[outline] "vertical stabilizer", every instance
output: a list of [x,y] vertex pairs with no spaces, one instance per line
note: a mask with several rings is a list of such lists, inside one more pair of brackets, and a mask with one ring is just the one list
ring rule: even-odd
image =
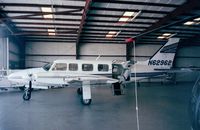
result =
[[170,69],[172,67],[175,55],[178,45],[180,38],[170,38],[167,43],[163,46],[149,59],[148,64],[149,66],[153,66],[156,70],[156,68],[159,69]]

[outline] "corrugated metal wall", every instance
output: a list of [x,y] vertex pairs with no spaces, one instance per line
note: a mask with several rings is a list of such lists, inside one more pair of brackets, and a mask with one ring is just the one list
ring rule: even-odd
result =
[[26,63],[26,68],[36,67],[40,67],[44,65],[45,63],[43,62],[51,62],[57,59],[75,59],[76,57],[76,47],[75,43],[65,43],[47,42],[28,42],[30,43],[26,43],[25,49]]
[[15,40],[11,37],[7,38],[6,37],[4,38],[0,38],[0,69],[15,69],[24,68],[23,61],[24,63],[24,57],[23,59],[24,51],[23,43],[20,42]]
[[93,43],[95,44],[85,44],[80,46],[80,59],[94,60],[99,56],[100,56],[99,60],[111,60],[109,61],[116,60],[126,60],[126,45],[122,44],[97,44]]

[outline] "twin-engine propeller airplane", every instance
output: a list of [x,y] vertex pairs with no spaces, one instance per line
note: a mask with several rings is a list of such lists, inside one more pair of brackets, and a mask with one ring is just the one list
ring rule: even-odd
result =
[[32,88],[48,89],[48,86],[66,86],[73,83],[80,83],[81,87],[77,90],[78,94],[82,94],[81,102],[85,105],[89,105],[91,102],[91,85],[99,84],[103,84],[107,83],[110,84],[118,82],[118,80],[117,79],[107,78],[112,76],[112,62],[106,61],[97,61],[75,60],[57,60],[52,63],[48,64],[47,64],[41,68],[26,69],[9,75],[8,78],[10,81],[22,86],[25,85],[26,87],[23,97],[24,100],[28,100],[31,98],[31,94]]
[[40,68],[27,69],[16,72],[9,75],[8,78],[11,82],[14,82],[19,85],[26,87],[23,97],[24,100],[30,100],[32,88],[47,88],[48,86],[61,85],[65,86],[77,82],[81,84],[81,87],[77,89],[78,94],[82,94],[81,102],[85,105],[89,105],[91,102],[91,85],[101,83],[108,83],[113,84],[113,89],[120,88],[121,84],[125,83],[126,81],[130,82],[134,80],[136,74],[137,81],[138,80],[146,78],[153,77],[165,74],[169,71],[173,64],[174,58],[177,48],[179,40],[178,38],[172,38],[164,45],[148,60],[139,62],[139,61],[132,63],[130,61],[117,63],[109,61],[97,61],[75,60],[55,60],[52,64],[48,64]]

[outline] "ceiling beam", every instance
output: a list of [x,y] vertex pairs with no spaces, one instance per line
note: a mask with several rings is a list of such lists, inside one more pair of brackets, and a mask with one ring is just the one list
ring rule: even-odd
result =
[[[19,31],[12,34],[13,35],[28,35],[41,34],[48,34],[48,32],[46,31]],[[57,32],[55,33],[62,34],[77,34],[77,32],[75,33],[72,32],[74,31],[60,31],[62,32]]]
[[[127,28],[131,28],[142,29],[146,29],[147,27],[140,26],[142,27],[138,26],[128,26],[124,25],[126,26],[120,25],[101,25],[95,24],[97,25],[93,24],[85,24],[86,27],[104,27],[117,28],[121,28],[119,29],[125,28],[123,29]],[[128,23],[127,25],[129,25]],[[133,25],[134,25],[134,24],[133,23]]]
[[102,0],[104,1],[100,0],[94,0],[95,3],[106,3],[117,4],[134,5],[149,6],[164,7],[171,7],[175,8],[179,6],[180,5],[175,4],[163,3],[157,3],[149,2],[135,1],[129,1],[125,0],[121,1],[117,0],[118,1],[114,0]]
[[82,30],[87,31],[120,31],[131,32],[136,33],[134,32],[139,32],[139,33],[143,31],[134,30],[136,31],[126,30],[114,29],[115,28],[111,29],[113,30],[105,28],[91,29],[87,29],[85,28]]
[[[0,10],[0,13],[4,13],[9,14],[7,13],[12,14],[37,14],[35,15],[39,14],[38,15],[42,13],[39,11],[33,11],[23,10],[25,11],[17,10]],[[60,15],[75,16],[82,16],[82,13],[65,13],[65,11],[61,11],[63,12],[53,12],[52,14]],[[15,18],[17,19],[18,18],[24,18],[21,16],[15,16],[11,17],[8,18]]]
[[[49,18],[35,17],[30,17],[26,18],[14,17],[9,17],[9,19],[16,20],[35,20],[40,21],[38,20],[48,21],[52,21],[52,19],[53,18]],[[73,21],[74,22],[81,21],[81,19],[77,19],[67,18],[54,18],[53,20],[58,21]]]
[[[11,7],[9,6],[16,7],[52,7],[52,4],[44,3],[46,4],[40,4],[34,3],[34,0],[33,3],[27,3],[28,1],[26,0],[26,4],[24,0],[24,3],[16,3],[18,2],[12,3],[0,3],[0,6],[4,7],[8,6]],[[70,9],[83,9],[84,6],[76,5],[78,6],[72,5],[63,4],[62,2],[56,4],[55,2],[53,5],[54,8],[63,8],[67,9],[65,8]],[[40,3],[43,3],[41,0]]]
[[72,39],[77,38],[77,35],[57,35],[53,36],[47,35],[41,35],[37,34],[39,35],[33,35],[29,36],[31,35],[27,36],[22,36],[20,37],[29,38],[74,38]]
[[99,41],[93,41],[95,40],[87,41],[89,40],[85,41],[81,40],[80,43],[95,43],[104,44],[102,43],[107,44],[124,44],[124,40],[123,42],[119,41],[101,41],[97,40]]
[[[86,35],[84,34],[89,35],[104,35],[108,33],[108,31],[104,31],[98,30],[95,32],[90,32],[92,31],[86,32],[83,30],[82,36]],[[129,35],[137,34],[139,33],[132,32],[130,33],[122,32],[118,35],[126,35],[124,36]],[[87,31],[87,30],[86,29],[86,31]]]
[[80,45],[79,47],[80,36],[82,32],[83,27],[86,21],[85,21],[87,17],[87,14],[91,5],[92,1],[93,0],[86,0],[86,3],[85,4],[83,13],[81,21],[79,28],[78,35],[76,43],[76,59],[80,59],[79,58],[80,53],[79,55],[80,52]]
[[78,24],[73,24],[75,23],[71,24],[67,23],[68,24],[62,23],[57,23],[51,22],[53,23],[38,22],[15,22],[16,25],[26,24],[29,25],[52,25],[65,26],[73,26],[74,28],[74,26],[78,27],[80,25]]
[[[90,10],[91,10],[95,11],[93,10],[98,11],[118,11],[125,12],[126,11],[137,12],[140,10],[138,9],[133,9],[119,8],[112,8],[98,7],[91,7]],[[164,11],[154,10],[150,10],[142,9],[142,13],[146,13],[157,14],[167,14],[171,12],[169,11]]]
[[72,40],[74,41],[70,40],[61,40],[57,39],[55,40],[51,39],[53,40],[45,39],[25,39],[25,42],[59,42],[70,43],[74,43],[77,41],[75,40],[76,41]]
[[[94,17],[92,18],[98,17],[102,17],[115,18],[120,18],[122,15],[113,14],[115,15],[111,14],[88,14],[88,17]],[[160,17],[152,16],[153,17],[145,16],[137,16],[137,19],[145,19],[156,20],[160,19]],[[124,15],[123,18],[126,18]],[[129,16],[126,17],[131,18]]]
[[[86,22],[90,22],[103,23],[109,23],[118,24],[118,20],[114,21],[116,20],[110,21],[112,20],[95,20],[87,19]],[[141,21],[139,22],[135,21],[131,21],[133,22],[129,22],[128,24],[142,24],[147,25],[151,25],[155,22],[151,22],[143,21],[145,22]],[[120,23],[119,22],[119,24],[120,24]]]
[[43,29],[41,30],[45,29],[43,30],[51,29],[55,29],[60,31],[63,30],[74,31],[78,31],[78,29],[71,28],[67,27],[68,28],[64,27],[47,27],[37,26],[39,27],[33,26],[22,26],[18,27],[22,30],[25,29]]
[[44,40],[46,39],[51,40],[49,39],[54,40],[72,40],[76,41],[76,37],[68,37],[64,38],[56,37],[27,37],[29,40],[34,39],[39,39]]

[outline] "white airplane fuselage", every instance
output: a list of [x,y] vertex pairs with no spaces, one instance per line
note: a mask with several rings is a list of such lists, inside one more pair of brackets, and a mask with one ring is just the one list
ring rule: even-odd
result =
[[23,86],[28,84],[31,79],[32,82],[34,87],[40,86],[44,86],[63,85],[68,85],[68,82],[74,80],[81,80],[92,79],[96,78],[95,75],[102,76],[111,77],[112,75],[112,61],[96,61],[76,60],[57,60],[50,64],[45,66],[41,68],[35,68],[22,70],[18,72],[10,74],[8,78],[11,82],[17,84],[15,85]]

